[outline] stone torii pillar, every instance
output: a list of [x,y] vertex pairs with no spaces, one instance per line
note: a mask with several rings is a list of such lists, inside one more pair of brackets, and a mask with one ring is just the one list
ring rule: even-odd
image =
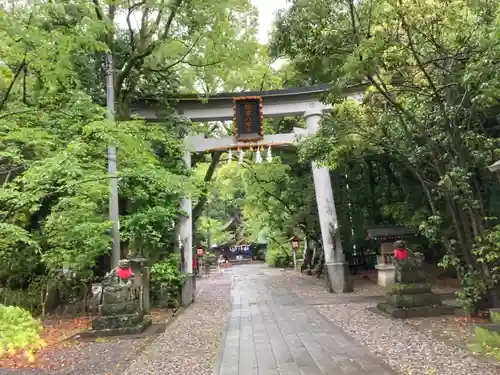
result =
[[[179,226],[179,234],[183,249],[182,248],[184,260],[183,272],[187,274],[193,274],[192,260],[193,256],[192,216],[192,203],[190,195],[186,195],[181,200],[180,208],[185,214],[181,216]],[[191,153],[188,147],[184,153],[184,161],[186,168],[191,169]]]
[[[193,272],[193,261],[192,210],[192,203],[190,195],[188,194],[181,198],[180,208],[184,213],[180,219],[178,230],[178,235],[182,246],[181,250],[183,253],[184,262],[182,268],[182,272],[186,274],[185,284],[183,286],[181,292],[181,305],[186,306],[194,302],[196,290],[196,278]],[[191,168],[191,158],[190,139],[187,137],[185,143],[186,149],[184,153],[184,162],[187,169]]]
[[[325,256],[325,263],[324,267],[331,292],[342,293],[348,293],[353,291],[347,263],[345,262],[341,240],[338,231],[338,222],[329,169],[325,166],[321,166],[316,162],[312,162],[312,170],[322,238],[323,247]],[[312,107],[304,113],[307,127],[307,132],[300,133],[313,134],[317,132],[319,128],[319,123],[323,113],[320,108]]]

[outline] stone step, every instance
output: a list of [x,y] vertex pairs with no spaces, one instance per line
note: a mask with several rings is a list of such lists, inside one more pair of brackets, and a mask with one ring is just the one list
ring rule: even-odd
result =
[[500,324],[495,324],[492,323],[488,324],[476,324],[474,328],[475,332],[475,339],[477,344],[482,345],[486,345],[491,347],[500,348]]
[[436,306],[430,306],[412,307],[408,308],[404,307],[396,307],[388,303],[380,303],[371,311],[377,312],[378,310],[395,318],[401,319],[423,317],[432,317],[446,315],[454,315],[454,308],[449,306],[444,305]]
[[500,324],[500,308],[489,309],[490,317],[490,321],[495,324]]

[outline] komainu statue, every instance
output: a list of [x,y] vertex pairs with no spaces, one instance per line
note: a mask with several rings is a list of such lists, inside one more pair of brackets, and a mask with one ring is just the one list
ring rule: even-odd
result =
[[425,276],[422,271],[423,261],[423,254],[421,253],[414,252],[406,248],[404,241],[395,241],[393,246],[394,250],[395,274],[395,283],[400,283],[404,284],[425,282]]

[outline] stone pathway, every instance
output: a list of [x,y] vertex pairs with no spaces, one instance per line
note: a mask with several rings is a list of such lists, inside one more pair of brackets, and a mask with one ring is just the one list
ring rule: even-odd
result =
[[[233,299],[232,310],[222,346],[222,352],[216,365],[215,374],[220,375],[360,375],[368,374],[377,375],[389,375],[396,374],[388,366],[371,354],[368,350],[345,334],[342,330],[328,321],[308,303],[302,302],[293,291],[293,282],[288,285],[274,282],[276,278],[284,278],[283,271],[267,268],[264,264],[233,267]],[[291,275],[293,281],[299,281]]]
[[500,368],[477,361],[464,349],[458,349],[427,337],[404,322],[386,318],[367,309],[380,299],[380,291],[374,289],[372,283],[358,283],[355,293],[340,295],[327,293],[322,281],[288,270],[272,269],[263,264],[233,266],[222,274],[215,274],[198,282],[198,296],[196,302],[171,323],[164,334],[140,340],[125,339],[92,343],[84,348],[69,348],[59,360],[71,359],[72,365],[52,370],[12,370],[0,369],[0,375],[175,375],[316,375],[500,375]]

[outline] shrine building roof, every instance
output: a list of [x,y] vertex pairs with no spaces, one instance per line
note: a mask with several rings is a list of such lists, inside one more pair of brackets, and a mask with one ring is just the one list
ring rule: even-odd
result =
[[385,242],[388,241],[393,241],[407,237],[413,236],[417,233],[414,229],[398,226],[375,226],[366,228],[366,235],[367,239],[372,240],[377,240]]

